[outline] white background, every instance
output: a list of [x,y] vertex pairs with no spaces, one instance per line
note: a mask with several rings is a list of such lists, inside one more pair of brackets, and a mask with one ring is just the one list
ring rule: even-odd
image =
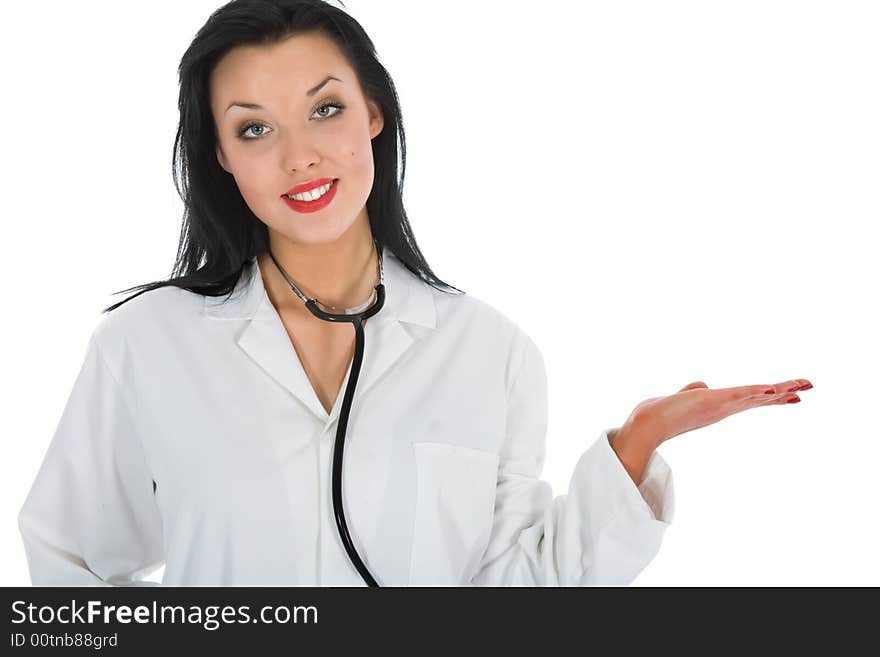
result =
[[[700,380],[715,388],[807,378],[815,385],[798,404],[757,408],[672,439],[659,448],[675,474],[676,511],[660,552],[634,585],[880,585],[878,399],[871,383],[878,371],[878,175],[880,171],[880,12],[876,3],[837,1],[553,2],[536,11],[529,3],[474,0],[438,3],[350,0],[345,7],[371,35],[401,97],[409,153],[404,198],[419,245],[440,278],[497,307],[531,335],[544,353],[549,379],[550,421],[544,477],[563,495],[578,457],[606,427],[619,426],[638,402]],[[171,151],[177,123],[177,64],[191,39],[221,1],[166,1],[137,12],[129,2],[13,3],[4,9],[0,55],[2,69],[3,295],[0,539],[0,585],[30,584],[16,518],[59,420],[101,309],[122,298],[112,292],[171,275],[183,208],[171,179]]]

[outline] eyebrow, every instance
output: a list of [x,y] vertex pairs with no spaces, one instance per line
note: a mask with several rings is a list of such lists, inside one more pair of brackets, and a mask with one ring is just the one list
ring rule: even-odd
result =
[[[332,76],[328,76],[321,82],[306,92],[306,95],[310,97],[313,96],[330,81],[334,80],[338,82],[342,82],[341,80]],[[261,110],[266,108],[258,104],[233,101],[226,109],[224,113],[228,111],[231,107],[235,106],[247,109]]]

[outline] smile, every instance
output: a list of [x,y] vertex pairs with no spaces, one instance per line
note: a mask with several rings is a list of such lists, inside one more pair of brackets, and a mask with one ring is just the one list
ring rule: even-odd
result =
[[331,183],[304,193],[295,195],[291,197],[287,195],[282,196],[285,203],[294,211],[305,213],[314,212],[324,208],[332,201],[335,195],[337,187],[338,178]]

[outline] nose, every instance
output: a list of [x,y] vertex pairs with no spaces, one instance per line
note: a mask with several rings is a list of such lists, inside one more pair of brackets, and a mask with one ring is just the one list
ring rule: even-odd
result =
[[310,167],[316,164],[320,161],[319,150],[316,145],[303,131],[295,135],[291,135],[282,140],[282,166],[285,172],[300,171],[308,171]]

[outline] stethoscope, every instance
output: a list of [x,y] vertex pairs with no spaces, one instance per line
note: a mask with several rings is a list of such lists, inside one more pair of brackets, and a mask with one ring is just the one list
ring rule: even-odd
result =
[[[291,288],[304,302],[313,315],[325,321],[338,322],[350,322],[354,325],[356,338],[355,352],[339,418],[332,462],[332,498],[336,522],[340,537],[351,561],[369,587],[379,587],[355,549],[346,524],[343,509],[342,486],[342,466],[344,442],[351,405],[363,358],[364,348],[364,336],[363,321],[379,312],[384,305],[385,295],[382,251],[379,247],[378,242],[374,239],[377,254],[379,283],[375,287],[375,303],[372,295],[364,304],[351,308],[345,308],[343,314],[328,313],[319,308],[317,299],[305,297],[291,280],[270,251],[269,255]],[[334,306],[321,305],[336,310]]]

